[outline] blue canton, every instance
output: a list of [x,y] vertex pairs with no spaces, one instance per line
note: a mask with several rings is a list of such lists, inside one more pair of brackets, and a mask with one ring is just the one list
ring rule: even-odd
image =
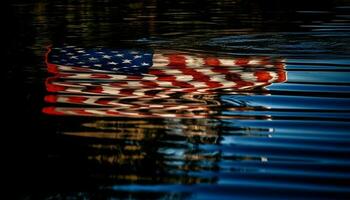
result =
[[148,69],[152,66],[153,51],[127,50],[114,50],[102,48],[90,49],[79,48],[72,46],[66,46],[61,48],[52,48],[48,56],[48,61],[53,64],[76,67],[84,67],[94,69],[112,71],[116,73],[125,74],[132,74],[137,75],[147,73]]

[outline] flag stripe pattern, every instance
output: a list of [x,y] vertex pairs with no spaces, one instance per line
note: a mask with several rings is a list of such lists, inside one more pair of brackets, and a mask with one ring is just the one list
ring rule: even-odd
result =
[[220,104],[219,95],[225,92],[249,91],[258,88],[262,88],[276,82],[283,82],[287,79],[284,67],[284,61],[280,59],[273,60],[265,57],[243,58],[232,59],[178,52],[167,51],[162,53],[150,51],[95,49],[86,49],[69,46],[60,48],[49,48],[46,57],[47,70],[54,75],[46,79],[46,90],[51,93],[45,97],[45,101],[54,105],[43,108],[43,113],[58,115],[98,116],[107,117],[167,117],[190,118],[205,118],[219,116],[219,110],[223,108]]

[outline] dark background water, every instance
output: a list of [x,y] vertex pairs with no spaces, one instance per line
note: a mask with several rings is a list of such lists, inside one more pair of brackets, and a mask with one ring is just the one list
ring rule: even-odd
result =
[[[3,95],[5,112],[3,133],[6,137],[6,162],[11,168],[5,172],[9,175],[13,198],[28,199],[94,199],[143,198],[147,199],[226,198],[261,198],[270,199],[275,198],[348,199],[350,178],[350,138],[349,134],[350,102],[349,56],[350,2],[346,1],[226,1],[222,0],[192,1],[82,1],[15,1],[5,4],[5,53],[2,72],[5,78]],[[235,116],[225,120],[205,119],[118,119],[66,117],[53,117],[42,114],[41,110],[46,104],[43,99],[45,94],[44,81],[48,75],[44,62],[45,46],[69,44],[85,47],[138,47],[181,50],[228,56],[268,56],[286,59],[288,82],[273,84],[263,91],[233,94],[225,94],[222,99],[243,102],[247,105],[239,111],[222,110],[225,115]],[[89,137],[82,136],[82,132],[94,133]]]

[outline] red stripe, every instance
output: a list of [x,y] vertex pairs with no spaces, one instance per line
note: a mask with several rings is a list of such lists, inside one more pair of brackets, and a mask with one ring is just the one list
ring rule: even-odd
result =
[[57,65],[49,63],[47,63],[47,69],[49,73],[51,73],[55,74],[59,73],[59,71]]
[[208,88],[218,88],[223,86],[224,85],[219,82],[209,81],[205,83],[210,87]]
[[197,71],[194,69],[187,67],[183,67],[181,68],[176,68],[179,70],[185,75],[190,75],[194,77],[192,78],[196,81],[200,81],[203,82],[211,80],[209,76],[202,73],[198,71]]
[[95,74],[91,74],[91,78],[108,79],[111,79],[112,77],[107,74],[101,74],[97,73]]
[[68,113],[62,112],[57,111],[56,107],[52,107],[54,106],[50,107],[46,107],[42,109],[42,112],[46,114],[53,115],[64,115]]
[[75,103],[82,103],[88,99],[89,98],[83,97],[76,96],[72,97],[69,97],[68,102]]
[[220,66],[221,62],[220,63],[219,59],[212,57],[207,57],[209,58],[205,58],[205,64],[209,66]]
[[271,76],[269,72],[265,71],[260,71],[262,70],[254,72],[254,75],[257,77],[257,81],[260,82],[266,82],[270,81],[273,77]]
[[174,86],[184,88],[195,88],[195,86],[189,83],[180,81],[173,81],[170,83]]
[[75,109],[77,110],[73,110],[71,111],[75,111],[73,112],[79,115],[94,115],[88,112],[84,110],[86,109]]
[[149,74],[159,76],[164,75],[162,76],[166,75],[163,71],[158,69],[154,69],[150,68],[149,73]]
[[235,61],[235,65],[247,65],[249,63],[249,59],[241,58],[236,60]]
[[58,98],[56,95],[48,95],[44,97],[45,102],[52,103],[56,103]]
[[176,80],[176,76],[161,76],[157,78],[158,81],[173,82],[177,81]]
[[55,84],[51,82],[53,82],[58,78],[52,77],[50,77],[46,79],[45,84],[47,91],[52,92],[57,92],[66,90],[66,87],[62,86],[55,85]]
[[279,78],[275,81],[280,83],[282,82],[285,82],[287,77],[286,74],[287,72],[280,70],[277,71],[278,77]]
[[97,104],[105,105],[109,105],[110,104],[112,100],[100,99],[98,99],[94,102]]
[[112,111],[108,110],[107,112],[106,110],[106,114],[111,115],[120,116],[121,114],[120,113],[116,111]]
[[159,86],[156,82],[152,81],[144,80],[139,82],[141,83],[141,84],[148,87],[158,87]]
[[86,89],[86,92],[95,93],[102,94],[104,92],[103,87],[99,86],[92,86],[94,87],[90,87]]
[[173,54],[174,55],[170,55],[168,56],[169,62],[168,66],[182,66],[186,65],[186,59],[185,57],[181,55]]
[[120,90],[119,93],[120,95],[131,96],[132,96],[135,91],[134,89],[129,89],[125,88],[124,90],[124,88]]

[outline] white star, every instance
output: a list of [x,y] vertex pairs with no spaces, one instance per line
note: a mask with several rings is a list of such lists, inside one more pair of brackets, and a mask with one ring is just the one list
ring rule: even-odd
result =
[[102,65],[100,64],[94,64],[94,66],[98,67],[102,67]]
[[70,55],[74,55],[74,54],[70,52],[65,55],[67,55],[72,56]]
[[76,46],[69,45],[71,46],[66,46],[66,48],[74,48]]
[[78,59],[77,56],[71,56],[70,59]]
[[113,53],[119,53],[119,51],[110,51]]
[[111,59],[111,56],[107,55],[103,55],[103,58],[107,59]]
[[123,61],[124,64],[129,63],[130,65],[131,61],[132,60],[125,59]]
[[149,66],[149,63],[142,62],[141,65],[144,66]]
[[112,70],[117,71],[118,71],[118,68],[112,68]]
[[96,61],[98,59],[94,57],[90,57],[89,60],[92,61]]
[[104,54],[104,52],[100,51],[96,52],[96,53],[100,54]]
[[124,54],[116,54],[117,57],[124,57]]
[[135,68],[140,66],[134,65],[132,66],[131,67]]
[[63,53],[68,51],[64,50],[60,50],[60,52],[64,52]]
[[83,54],[83,56],[90,56],[90,54],[86,53],[87,54]]
[[81,61],[79,62],[77,63],[79,64],[85,64],[85,63]]
[[135,58],[133,59],[142,58],[142,56],[138,55],[137,55],[133,57]]
[[134,51],[129,52],[132,54],[138,54],[140,52]]
[[109,65],[117,65],[117,63],[112,61],[113,62],[108,62]]
[[85,53],[85,50],[78,50],[80,51],[76,51],[79,53]]

